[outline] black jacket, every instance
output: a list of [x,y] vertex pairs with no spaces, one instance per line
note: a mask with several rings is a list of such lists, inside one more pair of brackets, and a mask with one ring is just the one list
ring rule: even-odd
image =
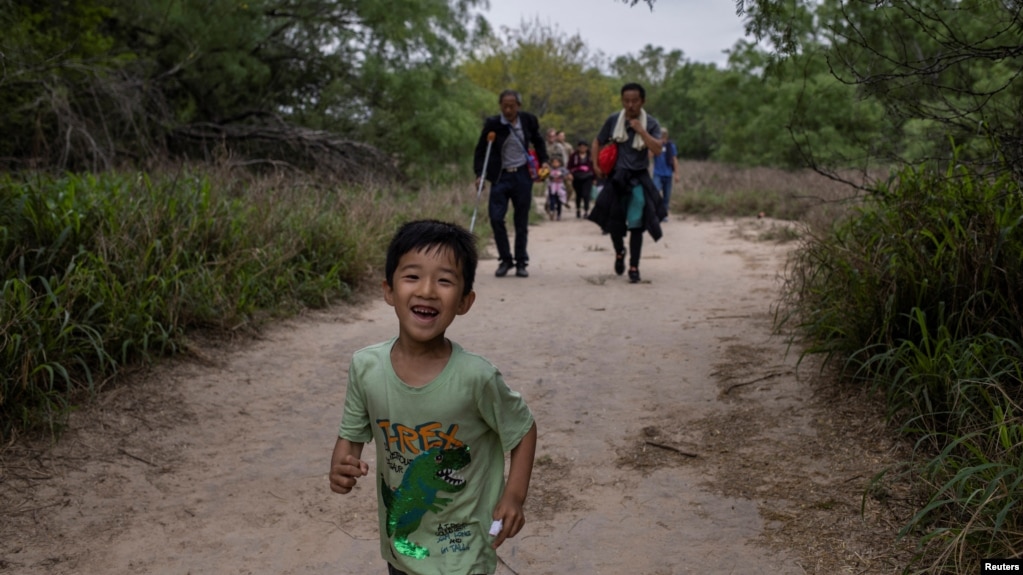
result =
[[599,225],[603,231],[624,236],[627,227],[626,216],[628,199],[631,195],[630,181],[635,180],[643,186],[645,198],[643,214],[643,227],[656,242],[662,237],[662,229],[659,222],[668,215],[660,195],[649,176],[646,170],[632,171],[617,169],[607,181],[594,203],[593,209],[589,213],[588,219]]
[[[491,146],[490,155],[487,161],[487,173],[485,179],[493,183],[497,180],[502,168],[502,156],[501,151],[505,141],[512,136],[510,126],[501,122],[501,115],[497,115],[486,118],[480,137],[475,149],[474,160],[474,172],[477,177],[481,176],[488,143],[487,136],[492,130],[495,134],[495,140]],[[524,133],[527,145],[531,143],[536,152],[541,165],[548,162],[548,156],[544,139],[540,135],[539,125],[537,117],[531,114],[519,111],[518,118]]]

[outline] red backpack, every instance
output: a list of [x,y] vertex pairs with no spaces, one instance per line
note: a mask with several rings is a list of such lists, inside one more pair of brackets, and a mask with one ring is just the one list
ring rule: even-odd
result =
[[607,176],[613,172],[617,160],[618,150],[618,145],[614,142],[609,142],[608,144],[601,148],[597,160],[597,165],[604,176]]

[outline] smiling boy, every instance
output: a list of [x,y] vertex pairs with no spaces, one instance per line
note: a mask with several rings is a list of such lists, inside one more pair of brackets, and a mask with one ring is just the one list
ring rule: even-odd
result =
[[[490,575],[496,570],[496,547],[520,531],[525,521],[523,510],[533,464],[537,434],[535,422],[521,395],[509,389],[496,367],[482,357],[466,351],[445,337],[446,329],[457,316],[466,314],[475,302],[474,281],[478,259],[475,236],[458,225],[426,219],[402,225],[388,247],[383,285],[384,300],[395,309],[399,327],[397,337],[355,352],[350,365],[344,411],[328,474],[332,492],[350,494],[360,477],[369,475],[369,464],[361,459],[364,443],[376,439],[377,483],[381,552],[391,575]],[[494,520],[501,520],[503,527],[493,538],[488,533]],[[504,478],[504,454],[511,451],[507,482]]]

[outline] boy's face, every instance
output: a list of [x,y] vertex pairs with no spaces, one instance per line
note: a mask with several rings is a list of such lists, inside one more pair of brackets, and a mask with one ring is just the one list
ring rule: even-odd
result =
[[474,292],[463,295],[464,281],[461,268],[457,263],[450,249],[431,248],[407,253],[400,258],[393,276],[393,287],[383,282],[384,297],[388,304],[394,307],[399,321],[399,336],[409,343],[416,342],[426,344],[444,338],[445,331],[457,315],[462,315],[469,311],[476,297]]

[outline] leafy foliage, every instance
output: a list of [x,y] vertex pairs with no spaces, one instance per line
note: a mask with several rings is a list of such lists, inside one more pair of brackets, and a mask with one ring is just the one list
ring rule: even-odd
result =
[[481,116],[497,113],[497,96],[503,89],[514,89],[522,92],[524,109],[539,116],[542,126],[564,130],[569,141],[593,139],[606,117],[618,106],[617,86],[600,72],[598,59],[590,54],[579,36],[564,37],[555,27],[535,21],[524,23],[519,30],[503,30],[503,36],[490,35],[463,65],[466,76],[475,84],[492,93],[493,97],[486,110],[480,110]]
[[619,56],[611,63],[611,72],[619,78],[641,83],[647,89],[650,96],[659,92],[665,81],[679,71],[685,61],[683,53],[679,50],[672,50],[667,52],[662,48],[648,44],[635,56],[631,55]]
[[982,0],[967,2],[923,2],[900,0],[878,4],[871,2],[783,2],[775,0],[737,0],[737,8],[747,16],[747,30],[776,47],[783,56],[824,48],[830,71],[837,79],[884,106],[885,120],[899,145],[870,151],[884,161],[931,162],[940,169],[951,157],[945,142],[950,137],[957,142],[957,160],[994,171],[1005,170],[1023,173],[1023,132],[1020,127],[1018,102],[1023,91],[1021,38],[1023,7],[1019,3]]
[[[0,118],[0,127],[14,136],[0,148],[0,155],[11,167],[31,162],[74,168],[105,168],[129,158],[145,160],[171,152],[213,158],[218,147],[244,138],[244,132],[229,133],[233,126],[292,126],[341,134],[362,145],[376,146],[427,165],[465,150],[450,134],[462,136],[472,117],[457,98],[453,106],[444,98],[463,93],[466,84],[451,72],[458,52],[473,26],[469,11],[479,0],[297,2],[292,0],[127,2],[123,0],[82,0],[60,3],[16,3],[5,0],[0,15],[6,31],[0,53],[7,74],[0,76],[0,89],[8,115]],[[439,130],[392,120],[414,116],[426,103],[445,109],[431,116]],[[215,132],[232,138],[195,142],[195,124],[217,126]],[[261,148],[270,160],[288,162],[300,147],[281,145],[276,152]],[[346,153],[359,154],[360,146],[350,146]]]
[[1023,452],[1014,434],[1023,426],[1020,404],[1023,399],[1023,313],[1017,297],[1023,287],[1023,201],[1010,174],[993,180],[954,163],[945,174],[920,169],[902,171],[891,184],[879,188],[857,216],[836,226],[832,234],[807,243],[796,260],[787,290],[794,316],[810,343],[807,353],[825,353],[846,364],[848,373],[886,394],[891,417],[918,441],[921,456],[929,462],[919,471],[933,491],[931,499],[904,528],[905,533],[921,532],[925,545],[941,543],[928,573],[978,571],[980,558],[1016,555],[1021,527],[1014,510],[1023,494]]
[[187,343],[186,332],[195,328],[234,329],[258,322],[267,312],[284,313],[303,307],[320,307],[348,295],[368,264],[379,256],[377,242],[365,242],[366,231],[353,223],[368,224],[374,221],[361,209],[351,210],[343,194],[294,189],[286,203],[269,191],[264,194],[214,186],[209,179],[186,174],[155,181],[139,174],[8,178],[0,181],[0,279],[0,328],[0,434],[7,435],[14,427],[58,426],[66,408],[84,392],[93,392],[121,366],[178,350]]

